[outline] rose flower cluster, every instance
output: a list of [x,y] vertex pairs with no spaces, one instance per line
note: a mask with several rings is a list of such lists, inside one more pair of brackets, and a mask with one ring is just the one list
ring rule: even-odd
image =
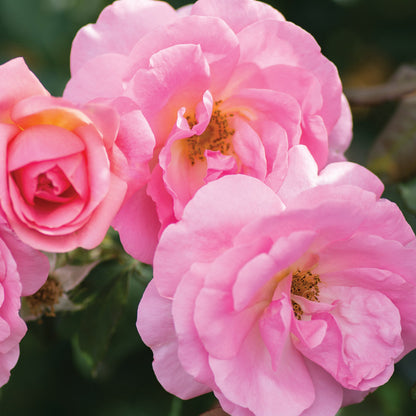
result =
[[335,65],[323,56],[314,38],[266,4],[253,0],[201,0],[177,10],[160,0],[118,0],[103,10],[96,23],[82,28],[75,37],[71,53],[71,77],[62,97],[51,97],[20,58],[0,66],[0,169],[0,385],[6,383],[18,356],[18,344],[26,329],[19,315],[20,296],[35,292],[46,279],[48,264],[34,249],[62,253],[78,247],[92,249],[100,244],[111,224],[118,231],[125,251],[138,260],[153,265],[154,275],[138,307],[137,328],[144,342],[153,350],[155,375],[166,390],[184,399],[213,391],[224,411],[234,416],[334,416],[342,406],[358,402],[390,378],[396,362],[416,347],[416,238],[396,204],[382,198],[383,183],[364,167],[345,161],[344,153],[352,138],[351,114]]

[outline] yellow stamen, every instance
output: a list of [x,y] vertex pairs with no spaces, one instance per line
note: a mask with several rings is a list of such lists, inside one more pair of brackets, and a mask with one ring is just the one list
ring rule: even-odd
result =
[[[321,281],[318,275],[313,274],[309,271],[304,272],[299,270],[295,271],[292,275],[291,294],[303,297],[308,300],[318,302],[319,290],[319,284]],[[303,311],[300,305],[296,302],[292,300],[292,306],[296,317],[299,321],[302,317]]]
[[[205,150],[218,151],[225,155],[230,155],[234,154],[232,140],[235,130],[230,127],[229,122],[234,115],[231,113],[223,113],[219,108],[222,101],[215,101],[210,122],[205,131],[200,135],[195,135],[189,138],[185,139],[187,144],[187,155],[192,165],[194,165],[197,160],[204,161],[205,159]],[[197,122],[194,116],[186,116],[190,127],[192,128]]]
[[50,275],[44,285],[34,294],[25,298],[32,313],[37,316],[40,315],[55,316],[55,311],[54,307],[58,302],[63,293],[62,287],[59,281],[54,277]]

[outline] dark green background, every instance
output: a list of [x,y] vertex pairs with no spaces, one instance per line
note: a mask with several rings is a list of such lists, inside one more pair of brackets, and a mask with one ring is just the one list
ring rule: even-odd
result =
[[[214,399],[210,395],[186,402],[182,402],[165,393],[154,378],[151,367],[151,352],[141,344],[135,328],[137,295],[143,288],[130,278],[128,303],[123,312],[121,324],[112,340],[107,359],[92,377],[88,372],[74,340],[68,341],[71,325],[78,325],[77,318],[63,316],[29,324],[29,331],[21,344],[21,356],[8,384],[0,390],[0,415],[14,416],[45,415],[108,415],[127,416],[164,415],[175,416],[184,415],[195,416],[209,409]],[[319,42],[325,55],[337,65],[345,87],[372,85],[386,81],[398,66],[404,63],[416,63],[416,2],[411,0],[283,0],[269,3],[279,9],[287,18],[311,32]],[[69,56],[72,39],[79,28],[85,24],[95,21],[101,9],[111,2],[104,0],[0,0],[0,64],[17,56],[23,56],[29,66],[53,95],[60,95],[69,77]],[[349,407],[339,412],[343,416],[416,416],[416,402],[410,399],[410,388],[416,381],[416,354],[412,353],[397,365],[397,370],[391,381],[367,398],[362,404]],[[365,164],[370,146],[394,110],[395,102],[368,109],[354,108],[354,140],[348,155],[350,159]],[[395,187],[390,186],[387,195],[406,209]],[[187,2],[171,1],[176,8]],[[413,222],[412,213],[405,211],[409,221]]]

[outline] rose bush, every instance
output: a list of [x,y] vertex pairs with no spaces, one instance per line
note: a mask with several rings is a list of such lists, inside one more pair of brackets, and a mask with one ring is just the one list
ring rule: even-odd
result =
[[11,370],[16,364],[19,354],[19,343],[27,331],[26,325],[19,315],[20,305],[20,297],[30,295],[37,291],[46,280],[49,269],[49,263],[47,257],[22,243],[11,230],[4,219],[0,216],[0,388],[9,380]]
[[330,164],[318,175],[317,165],[302,145],[289,150],[289,169],[278,195],[258,179],[242,175],[226,176],[201,188],[187,205],[180,221],[167,227],[161,237],[154,259],[154,278],[146,290],[138,310],[138,329],[145,343],[153,349],[155,373],[166,390],[182,398],[189,398],[213,390],[225,412],[239,416],[304,415],[334,416],[340,406],[360,401],[370,391],[386,382],[393,372],[394,363],[416,346],[416,247],[414,234],[396,205],[380,197],[383,187],[377,178],[360,166],[345,162]]
[[193,5],[175,11],[167,3],[147,0],[118,0],[103,10],[96,23],[80,30],[74,40],[71,55],[71,77],[63,96],[81,104],[100,97],[111,102],[130,99],[119,106],[128,120],[128,128],[135,132],[134,117],[127,117],[131,101],[138,105],[155,134],[156,145],[149,161],[150,176],[143,179],[145,186],[136,186],[114,222],[126,250],[140,260],[151,263],[160,232],[168,225],[181,217],[184,207],[202,185],[228,174],[246,174],[278,187],[287,167],[287,150],[298,143],[307,145],[321,169],[329,161],[341,160],[351,138],[351,116],[335,66],[321,54],[319,46],[310,34],[284,19],[280,13],[266,4],[252,0],[199,0]]
[[[78,247],[93,248],[101,242],[126,193],[127,181],[133,176],[128,167],[139,163],[129,143],[134,141],[134,135],[123,141],[123,133],[119,131],[119,116],[116,111],[96,103],[79,108],[61,98],[52,97],[29,70],[22,59],[18,58],[0,66],[0,128],[2,139],[0,146],[0,204],[11,226],[23,241],[38,249],[55,252],[67,251]],[[150,143],[153,136],[148,128]],[[140,132],[145,137],[145,129]]]

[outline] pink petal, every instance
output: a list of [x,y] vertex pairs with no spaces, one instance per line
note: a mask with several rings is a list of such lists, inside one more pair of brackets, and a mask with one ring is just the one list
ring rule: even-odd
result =
[[85,158],[83,154],[77,154],[70,157],[60,159],[56,161],[57,166],[61,169],[67,179],[73,187],[76,192],[82,199],[86,200],[89,196],[88,180],[87,171],[87,165]]
[[278,371],[282,357],[288,338],[290,338],[290,328],[292,313],[291,301],[285,296],[279,300],[276,300],[270,303],[264,311],[259,322],[259,326],[262,339],[270,355],[272,368],[274,371]]
[[360,228],[361,232],[366,232],[378,235],[388,240],[394,240],[398,241],[404,245],[408,244],[411,241],[415,241],[415,236],[413,230],[407,222],[402,213],[396,204],[386,199],[380,199],[373,207]]
[[170,131],[175,124],[178,110],[184,106],[191,111],[195,109],[197,105],[201,100],[204,93],[210,86],[210,74],[209,65],[199,45],[175,45],[156,53],[150,58],[149,69],[138,70],[127,89],[127,95],[138,104],[151,125],[156,137],[157,144],[164,144]]
[[309,150],[314,157],[317,163],[319,168],[323,167],[327,164],[328,154],[328,137],[326,128],[322,119],[320,115],[316,115],[310,116],[304,115],[302,127],[302,134],[300,144],[303,144],[308,147]]
[[[100,204],[83,223],[71,224],[61,227],[50,232],[37,225],[40,231],[29,228],[26,224],[19,221],[14,217],[11,218],[11,224],[19,237],[33,247],[52,252],[64,252],[72,250],[77,247],[82,247],[88,249],[95,248],[103,239],[110,225],[111,221],[120,207],[126,192],[126,183],[113,175],[111,175],[110,185],[108,193]],[[72,209],[69,205],[67,209]],[[75,228],[76,232],[71,232]]]
[[[256,179],[242,175],[230,175],[208,184],[199,190],[185,208],[181,223],[172,225],[166,229],[160,240],[154,261],[155,267],[159,270],[158,289],[164,296],[172,296],[181,277],[195,260],[202,261],[213,261],[224,249],[229,248],[234,237],[244,225],[260,215],[268,215],[279,212],[283,207],[280,200],[272,190]],[[179,255],[182,262],[176,261]]]
[[37,95],[49,96],[49,94],[36,77],[29,69],[22,58],[18,58],[11,60],[0,66],[0,89],[2,96],[0,107],[0,122],[9,122],[9,113],[14,104],[26,97]]
[[252,176],[264,181],[267,171],[267,167],[265,151],[262,141],[256,132],[242,117],[236,117],[234,124],[235,132],[233,136],[233,146],[235,151],[242,166],[241,173]]
[[264,68],[279,64],[303,67],[312,73],[320,82],[322,90],[323,105],[320,113],[329,132],[333,127],[339,118],[341,110],[341,83],[335,66],[321,54],[319,46],[311,35],[299,27],[290,22],[266,20],[255,23],[242,30],[238,35],[241,47],[240,63],[255,62],[259,67]]
[[[7,321],[0,317],[0,343],[1,343],[9,337],[11,332],[9,324],[8,325]],[[2,297],[4,298],[4,293]]]
[[352,116],[350,108],[347,100],[345,96],[346,95],[342,95],[341,104],[341,114],[339,118],[334,127],[330,133],[328,140],[329,144],[329,154],[328,163],[337,162],[335,161],[345,160],[343,154],[347,149],[351,142],[352,136]]
[[[21,222],[27,226],[41,230],[47,234],[66,234],[75,230],[78,224],[74,225],[68,224],[74,221],[81,212],[86,202],[77,197],[63,203],[56,203],[52,201],[40,200],[31,206],[23,197],[18,187],[14,181],[10,179],[9,186],[10,197],[13,206],[14,212]],[[13,223],[13,227],[19,235],[17,225]]]
[[174,213],[176,218],[181,218],[184,208],[189,201],[200,187],[204,185],[205,181],[204,180],[207,173],[207,165],[206,161],[197,161],[193,166],[191,163],[187,155],[183,150],[186,150],[179,140],[171,145],[171,157],[169,165],[168,164],[164,178],[167,188],[172,195],[174,204]]
[[[160,28],[147,34],[134,47],[129,57],[132,66],[128,72],[133,75],[138,69],[147,66],[153,54],[175,45],[199,45],[210,67],[211,79],[211,83],[210,88],[215,92],[219,92],[227,82],[237,63],[239,56],[239,47],[237,38],[233,31],[220,19],[214,17],[200,16],[187,16],[177,20],[169,25]],[[217,41],[221,38],[221,42]]]
[[375,389],[376,388],[365,391],[360,391],[347,389],[343,389],[343,399],[342,406],[346,406],[357,403],[362,402],[367,395],[371,392],[375,390]]
[[230,0],[226,2],[219,0],[199,0],[193,5],[191,15],[216,16],[222,19],[237,33],[245,27],[260,20],[272,19],[275,20],[284,20],[284,17],[274,8],[261,2],[255,2],[248,0]]
[[244,408],[248,408],[256,415],[274,415],[277,409],[286,416],[297,416],[312,404],[315,397],[314,388],[303,358],[293,347],[289,338],[287,338],[282,353],[282,357],[277,369],[273,370],[269,353],[260,339],[258,331],[253,330],[236,357],[231,360],[221,360],[210,357],[210,365],[215,375],[215,381],[223,395],[230,401]]
[[75,132],[82,140],[86,147],[85,152],[85,157],[87,161],[87,171],[90,193],[87,208],[83,211],[81,219],[87,216],[100,204],[104,197],[108,193],[110,182],[110,164],[106,150],[103,143],[103,140],[93,125],[85,125],[77,128]]
[[119,211],[112,222],[112,226],[119,232],[121,241],[126,252],[136,259],[145,263],[152,264],[154,252],[158,241],[158,234],[160,227],[160,223],[158,219],[153,201],[146,193],[145,189],[141,188],[134,194],[124,202]]
[[318,170],[316,162],[307,148],[301,144],[290,148],[288,155],[288,167],[285,178],[278,191],[279,196],[285,201],[289,201],[295,198],[303,191],[316,186],[318,179]]
[[[322,285],[320,297],[331,297],[339,300],[336,307],[331,311],[332,319],[326,318],[328,327],[325,339],[319,346],[310,349],[298,343],[297,348],[307,357],[324,368],[344,387],[360,390],[367,390],[385,383],[391,375],[395,358],[403,351],[403,345],[401,335],[400,316],[396,308],[387,297],[378,292],[356,287],[329,287]],[[383,321],[378,319],[382,313]]]
[[9,379],[10,375],[10,370],[16,365],[19,355],[19,345],[15,345],[14,348],[10,349],[7,353],[0,354],[0,387],[7,383]]
[[102,201],[92,213],[87,223],[76,233],[77,245],[87,249],[91,249],[94,248],[100,244],[104,238],[113,219],[118,212],[125,196],[127,188],[126,183],[115,175],[111,173],[109,189]]
[[[194,321],[194,314],[195,302],[199,292],[203,285],[204,278],[207,272],[208,267],[202,264],[194,264],[189,272],[184,275],[177,289],[172,305],[172,314],[174,318],[175,325],[175,329],[178,339],[178,356],[181,363],[186,372],[195,378],[195,380],[212,388],[215,386],[213,375],[208,363],[208,354],[199,337]],[[190,356],[193,360],[188,360]]]
[[137,41],[145,34],[161,25],[165,25],[176,18],[176,14],[173,8],[166,3],[143,0],[126,0],[112,4],[105,8],[100,15],[95,25],[87,25],[78,32],[73,42],[71,53],[71,72],[73,76],[88,60],[96,56],[107,53],[115,53],[125,55],[129,53]]
[[206,183],[216,180],[226,175],[234,174],[238,173],[239,169],[237,162],[234,156],[230,155],[224,155],[218,151],[214,151],[206,150],[205,155],[207,162],[207,169],[206,173],[205,182]]
[[282,127],[287,132],[288,141],[290,146],[298,144],[301,132],[300,128],[301,116],[300,107],[294,98],[286,94],[270,90],[256,89],[244,89],[236,93],[225,101],[221,108],[225,111],[234,113],[237,116],[246,118],[254,129],[261,128],[263,121],[271,121]]
[[194,397],[208,392],[210,388],[195,381],[194,378],[184,371],[181,365],[177,354],[178,345],[171,313],[171,300],[161,297],[154,286],[152,282],[150,282],[140,302],[138,310],[137,328],[144,342],[153,349],[154,357],[153,367],[159,381],[167,391],[183,399]]
[[206,277],[204,286],[199,293],[195,305],[194,321],[200,338],[205,348],[211,357],[215,357],[222,360],[231,359],[237,355],[245,338],[257,321],[267,304],[263,299],[240,310],[235,310],[232,292],[232,288],[238,273],[242,266],[253,258],[260,251],[264,249],[264,241],[258,241],[250,246],[240,246],[229,249],[212,263]]
[[326,273],[321,275],[322,280],[331,286],[350,286],[348,287],[358,286],[369,290],[373,290],[375,286],[379,292],[387,296],[393,303],[398,310],[401,316],[402,338],[404,342],[404,350],[402,356],[413,349],[416,344],[416,305],[414,301],[416,294],[416,288],[412,283],[408,282],[402,277],[389,271],[376,268],[371,268],[359,267]]
[[[159,218],[161,219],[163,226],[167,225],[163,218],[172,216],[167,212],[162,214],[160,211],[164,206],[169,206],[172,204],[167,199],[166,193],[168,192],[171,197],[173,202],[174,216],[177,219],[181,218],[184,207],[193,196],[198,189],[207,181],[207,167],[208,161],[196,159],[192,163],[188,153],[188,149],[186,139],[195,135],[199,135],[203,133],[207,127],[211,116],[212,108],[212,97],[209,91],[205,91],[202,102],[198,103],[196,113],[198,120],[197,124],[190,129],[188,122],[184,116],[185,112],[185,108],[181,108],[178,113],[176,125],[169,136],[167,143],[162,149],[159,156],[159,164],[162,171],[163,169],[163,185],[160,180],[156,181],[157,172],[153,171],[152,176],[152,181],[149,187],[149,193],[158,205]],[[166,190],[161,190],[162,185]]]
[[[181,111],[179,111],[176,126],[172,131],[168,141],[161,151],[159,157],[159,163],[160,167],[163,171],[163,182],[166,189],[172,197],[174,206],[174,216],[179,219],[182,215],[184,207],[193,196],[198,189],[205,183],[204,179],[207,172],[207,164],[206,160],[196,160],[192,163],[187,152],[188,150],[186,139],[190,137],[195,133],[188,127],[182,128],[181,124],[185,122]],[[155,199],[153,186],[148,189],[151,196],[158,202],[158,198]],[[199,128],[198,124],[194,129]],[[156,178],[153,173],[152,178]]]
[[222,409],[230,415],[239,416],[255,416],[253,412],[246,408],[244,408],[233,403],[226,398],[220,391],[216,390],[213,391],[213,392],[217,398],[220,404]]
[[[323,235],[331,235],[330,240],[340,239],[347,235],[351,236],[360,226],[367,216],[367,212],[373,209],[376,202],[376,198],[374,194],[363,190],[355,186],[343,185],[324,185],[306,190],[292,199],[286,201],[289,209],[303,210],[307,207],[305,214],[311,221],[313,216],[320,230]],[[303,217],[299,223],[305,224]],[[339,234],[338,238],[336,238],[335,229]],[[340,221],[341,217],[344,222]]]
[[[328,323],[323,319],[300,320],[294,319],[294,324],[292,328],[293,334],[308,348],[313,349],[319,347],[325,340],[325,336],[327,335],[328,327]],[[303,310],[304,316],[307,315],[311,316],[315,313],[326,312],[332,310],[332,305],[326,305],[321,302],[317,304],[317,302],[307,301],[304,297],[291,295],[291,299],[299,304]],[[315,307],[315,310],[311,309]]]
[[[234,306],[236,310],[242,310],[259,292],[263,287],[267,288],[268,282],[273,283],[274,279],[278,273],[286,269],[303,255],[310,245],[316,234],[310,231],[299,231],[290,233],[287,237],[283,237],[276,240],[269,249],[267,254],[263,253],[246,263],[239,271],[233,287],[233,292]],[[269,293],[262,291],[263,298],[270,300],[273,295],[273,288]],[[252,239],[259,238],[253,227]]]
[[83,112],[76,108],[69,102],[59,97],[32,96],[18,102],[13,108],[10,118],[23,129],[38,125],[53,125],[71,131],[83,124],[88,124],[92,122]]
[[36,292],[43,284],[46,280],[49,269],[49,261],[45,255],[36,251],[29,246],[21,242],[17,237],[13,231],[4,225],[0,225],[0,234],[1,238],[6,244],[17,264],[17,267],[22,285],[22,296],[28,296]]
[[413,249],[405,247],[397,241],[383,239],[376,235],[369,235],[357,233],[349,239],[345,241],[335,241],[320,251],[319,273],[325,273],[352,268],[373,268],[383,270],[388,270],[401,276],[407,281],[412,282],[412,278],[408,275],[410,270],[414,269],[415,265],[415,253]]
[[265,80],[265,87],[281,92],[285,93],[296,98],[302,109],[302,113],[306,113],[306,115],[312,115],[318,113],[322,107],[323,101],[321,94],[321,86],[318,80],[312,72],[303,67],[287,65],[282,63],[262,69],[261,73]]
[[104,144],[107,150],[111,149],[117,136],[119,130],[120,120],[119,116],[114,108],[95,102],[97,103],[90,103],[83,107],[82,108],[83,112],[90,118],[96,128],[102,136]]
[[[77,70],[67,84],[63,96],[74,103],[83,104],[98,98],[112,98],[122,96],[124,92],[124,87],[122,81],[126,73],[128,66],[128,59],[124,55],[113,53],[106,53],[93,57]],[[74,55],[74,43],[71,53]],[[71,59],[71,65],[76,61]]]
[[81,139],[75,134],[63,128],[52,125],[38,125],[29,128],[21,132],[11,143],[8,150],[8,168],[9,172],[16,170],[30,163],[60,158],[85,151],[85,145]]
[[313,416],[317,415],[322,416],[334,416],[343,404],[343,389],[329,374],[320,367],[309,361],[305,360],[306,365],[313,382],[315,390],[315,399],[311,407],[310,407],[300,414],[300,416]]
[[149,195],[156,205],[157,215],[161,224],[159,234],[170,224],[177,221],[173,210],[174,202],[171,194],[167,188],[164,179],[164,173],[160,165],[156,165],[152,172],[147,188],[147,194]]
[[[13,125],[0,123],[0,134],[2,138],[0,141],[0,166],[7,166],[8,154],[8,143],[21,131],[17,127]],[[4,169],[0,169],[0,202],[1,206],[5,213],[8,218],[12,215],[13,210],[11,204],[9,193],[9,179],[7,169],[2,168]],[[0,221],[4,222],[3,220],[0,215]]]
[[[379,199],[384,190],[384,186],[380,179],[370,171],[362,166],[351,162],[338,162],[336,163],[332,163],[328,165],[320,172],[318,180],[319,185],[331,184],[338,185],[353,185],[374,193]],[[387,208],[383,208],[379,210],[383,211]]]
[[155,144],[155,141],[153,133],[144,116],[135,103],[126,97],[122,97],[114,101],[112,104],[117,110],[120,115],[121,121],[116,143],[119,148],[126,154],[128,159],[132,161],[135,165],[149,161],[152,157]]

